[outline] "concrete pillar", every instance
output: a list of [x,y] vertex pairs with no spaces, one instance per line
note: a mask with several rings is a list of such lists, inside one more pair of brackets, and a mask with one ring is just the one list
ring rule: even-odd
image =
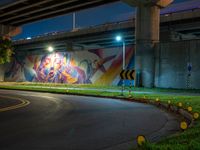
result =
[[135,59],[136,79],[135,85],[137,86],[152,87],[154,86],[155,66],[155,45],[159,42],[160,22],[160,9],[165,7],[169,5],[169,4],[173,2],[173,0],[123,0],[123,1],[132,6],[136,6],[137,8],[136,21],[136,46]]
[[8,26],[0,24],[0,36],[8,35],[8,36],[12,37],[17,35],[21,33],[22,31],[21,27],[18,27]]
[[[137,7],[136,26],[136,43],[135,62],[135,66],[136,72],[139,76],[137,76],[136,81],[140,80],[140,82],[136,82],[136,86],[153,87],[154,85],[155,64],[155,58],[154,52],[156,43],[160,42],[159,41],[160,21],[160,8],[157,6],[139,6]],[[140,76],[140,79],[138,79],[139,77]]]

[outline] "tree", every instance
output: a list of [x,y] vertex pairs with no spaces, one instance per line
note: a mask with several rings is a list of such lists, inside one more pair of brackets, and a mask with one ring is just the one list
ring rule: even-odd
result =
[[10,38],[5,36],[3,37],[0,36],[0,64],[4,64],[10,62],[11,60],[12,55],[14,54],[13,49],[12,42]]

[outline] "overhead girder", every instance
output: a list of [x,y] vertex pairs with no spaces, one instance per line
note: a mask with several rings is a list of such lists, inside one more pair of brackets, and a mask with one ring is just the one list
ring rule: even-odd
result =
[[8,25],[21,25],[39,20],[66,14],[66,13],[70,13],[75,11],[79,11],[83,9],[85,9],[110,3],[120,1],[118,0],[84,0],[84,2],[81,0],[67,0],[69,1],[63,0],[39,0],[35,1],[29,0],[19,0],[15,2],[13,2],[4,6],[0,6],[0,23]]
[[132,6],[157,6],[161,8],[163,8],[167,6],[173,2],[175,0],[122,0]]

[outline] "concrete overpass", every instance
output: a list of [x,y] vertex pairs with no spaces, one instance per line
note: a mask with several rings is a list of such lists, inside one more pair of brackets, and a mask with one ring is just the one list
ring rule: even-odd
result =
[[[142,0],[144,1],[132,1],[132,5],[138,5],[137,14],[135,19],[127,22],[105,25],[97,27],[87,29],[79,30],[75,32],[57,33],[53,33],[52,36],[45,37],[41,37],[27,41],[19,41],[15,43],[18,48],[23,51],[27,50],[26,48],[31,46],[33,49],[29,49],[28,53],[34,53],[34,49],[42,50],[45,45],[41,45],[47,42],[55,42],[58,46],[61,51],[64,47],[72,48],[72,45],[79,47],[79,50],[84,49],[85,46],[95,46],[106,47],[112,46],[113,42],[113,34],[111,33],[121,32],[126,35],[125,40],[127,44],[131,44],[136,43],[136,53],[135,57],[136,71],[141,74],[142,81],[140,85],[147,87],[152,87],[154,80],[158,82],[162,87],[166,87],[166,83],[169,83],[168,87],[175,87],[172,80],[175,76],[177,78],[176,80],[181,83],[179,87],[183,88],[182,87],[186,72],[185,68],[185,64],[191,60],[194,66],[194,77],[190,80],[195,81],[199,79],[198,68],[198,59],[196,56],[198,51],[198,47],[195,48],[193,45],[198,46],[198,40],[192,43],[183,41],[185,42],[178,43],[179,47],[175,44],[171,50],[168,45],[164,46],[164,51],[163,55],[155,55],[155,47],[159,41],[160,8],[164,7],[166,5],[161,5],[163,1],[148,1]],[[166,13],[161,18],[161,31],[166,33],[161,35],[161,40],[171,40],[170,36],[175,35],[175,40],[192,37],[193,38],[199,38],[199,8],[199,4],[193,3],[198,1],[189,1],[197,6],[186,11],[180,10],[174,10],[180,13]],[[136,30],[135,35],[135,37],[133,33],[134,28]],[[187,55],[188,56],[187,60],[183,57]],[[168,71],[166,73],[162,73],[163,69],[164,67],[164,72]],[[156,78],[161,76],[160,80],[156,79]],[[187,81],[189,81],[190,76],[186,76],[188,77]],[[167,48],[170,52],[166,53]],[[193,87],[199,87],[197,84]],[[182,4],[179,8],[183,8]],[[20,46],[16,44],[24,44]],[[167,79],[168,77],[168,81],[162,81]],[[174,58],[171,58],[173,53]],[[188,55],[190,51],[192,53],[189,55]],[[171,76],[168,76],[170,72]],[[191,83],[195,85],[195,82]],[[191,6],[187,3],[186,5]],[[180,49],[180,44],[182,46]],[[162,61],[161,59],[165,59]]]
[[39,0],[35,1],[29,0],[18,0],[16,1],[0,7],[1,14],[0,15],[0,23],[3,24],[14,26],[20,26],[24,24],[32,22],[57,16],[62,15],[73,12],[80,11],[80,10],[98,6],[105,4],[106,4],[119,1],[120,0],[84,0],[84,2],[80,0]]
[[[136,29],[136,47],[135,68],[137,73],[141,74],[141,82],[138,86],[152,87],[154,82],[154,74],[155,70],[154,68],[155,64],[154,57],[154,50],[155,44],[159,42],[160,22],[160,9],[165,7],[174,1],[172,0],[123,0],[132,6],[137,6],[136,20],[135,22],[136,26],[135,31]],[[3,7],[3,5],[0,9],[2,11],[1,15],[11,11],[15,16],[9,17],[9,13],[8,16],[2,16],[5,18],[0,18],[1,22],[0,23],[4,25],[11,26],[16,26],[31,22],[45,18],[64,14],[78,10],[103,4],[116,1],[117,0],[102,0],[86,1],[82,2],[79,0],[61,1],[46,0],[42,0],[35,2],[28,0],[20,0]],[[52,1],[52,4],[42,8],[38,8],[38,3],[44,3],[48,1]],[[64,2],[72,2],[70,3],[64,6]],[[31,8],[31,6],[36,6],[37,10]],[[16,13],[17,9],[22,13]],[[53,7],[59,5],[59,8]],[[94,5],[93,2],[98,2]],[[28,8],[24,10],[19,9]],[[45,12],[42,10],[45,9]],[[63,2],[62,4],[59,3]]]
[[[23,39],[14,41],[14,45],[16,49],[16,52],[21,53],[31,53],[35,54],[38,51],[46,54],[46,45],[53,45],[57,51],[74,50],[86,50],[95,48],[107,48],[121,45],[121,43],[115,42],[114,38],[117,34],[121,34],[124,38],[127,45],[131,45],[135,44],[135,36],[133,32],[135,29],[135,18],[125,21],[106,24],[95,26],[90,27],[82,29],[78,29],[75,31],[58,32],[54,32],[39,36],[28,39]],[[174,7],[169,7],[169,9],[165,9],[161,14],[161,32],[160,30],[161,36],[161,41],[174,41],[190,39],[200,39],[200,9],[194,9],[196,10],[188,9],[172,13],[169,10]]]
[[[80,0],[67,0],[69,1],[63,0],[39,0],[35,1],[29,0],[18,0],[3,6],[0,6],[0,13],[1,11],[0,18],[0,24],[15,26],[20,26],[24,24],[32,22],[57,16],[62,15],[73,12],[79,11],[83,9],[86,9],[115,2],[119,1],[121,0],[84,0],[84,2]],[[169,4],[172,0],[163,1],[163,0],[155,0],[151,2],[151,5],[156,5],[160,7],[164,7]],[[133,6],[137,6],[141,4],[141,0],[140,1],[136,0],[122,0],[125,2]],[[142,0],[144,4],[149,2],[145,0]],[[168,3],[166,2],[169,1]]]
[[120,0],[95,0],[89,1],[91,0],[86,0],[83,2],[80,0],[67,0],[69,1],[63,0],[39,0],[35,1],[29,0],[16,0],[16,1],[0,6],[0,35],[4,35],[7,34],[11,36],[13,36],[20,33],[21,32],[20,27],[21,26],[25,24],[40,20],[58,16],[77,11],[81,11],[80,10],[98,6],[118,1]]

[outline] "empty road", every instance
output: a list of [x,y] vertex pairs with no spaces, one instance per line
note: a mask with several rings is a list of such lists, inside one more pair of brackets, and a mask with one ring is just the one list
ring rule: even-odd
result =
[[155,141],[159,139],[159,138],[175,132],[178,130],[178,121],[174,116],[153,106],[149,105],[106,98],[101,98],[81,96],[76,96],[56,94],[45,93],[4,90],[0,90],[0,149],[3,150],[113,150],[127,150],[136,144],[136,139],[137,135],[145,135],[148,140]]

